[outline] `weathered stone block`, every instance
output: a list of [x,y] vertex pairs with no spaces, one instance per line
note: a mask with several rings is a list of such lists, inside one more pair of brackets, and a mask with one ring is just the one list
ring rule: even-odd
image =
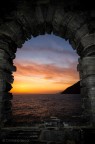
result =
[[91,75],[95,75],[95,65],[93,64],[89,64],[91,65],[85,66],[85,71],[84,69],[83,74],[87,75],[87,76]]
[[6,82],[4,80],[0,80],[0,90],[1,92],[5,90],[6,88]]
[[85,57],[79,60],[79,62],[82,67],[82,68],[86,66],[86,67],[89,66],[94,66],[95,65],[94,61],[95,63],[95,57],[94,56],[92,57],[89,56]]
[[62,18],[62,23],[61,24],[64,28],[64,26],[68,25],[68,24],[72,18],[73,18],[75,14],[72,12],[65,12],[63,17]]
[[37,6],[35,10],[36,26],[37,24],[36,29],[36,31],[40,32],[38,33],[42,35],[45,34],[45,26],[46,12],[44,8],[44,12],[41,7],[42,6]]
[[77,30],[77,29],[81,28],[80,27],[84,22],[86,18],[85,14],[84,16],[83,13],[77,13],[75,14],[74,15],[70,21],[67,26],[71,31],[74,35],[75,35],[75,34]]
[[74,39],[70,38],[69,42],[74,50],[76,49],[76,41],[75,43]]
[[[63,10],[57,9],[54,15],[52,25],[53,25],[53,29],[58,32],[60,31],[60,27],[64,27],[62,28],[67,27],[66,25],[68,24],[70,20],[73,16],[73,13],[71,12],[64,13],[64,10],[62,9]],[[61,11],[63,12],[60,12]],[[64,36],[64,33],[63,34]],[[65,38],[66,38],[66,37],[65,36]]]
[[47,15],[45,19],[47,23],[52,23],[53,18],[55,11],[55,6],[53,5],[51,6],[49,6],[47,11]]
[[95,69],[94,65],[95,66],[94,60],[95,62],[95,57],[94,56],[92,57],[88,56],[86,57],[85,57],[81,59],[79,59],[79,64],[77,66],[77,70],[80,71],[82,70],[83,72],[85,69],[90,70],[88,69],[94,70]]
[[5,101],[1,103],[0,104],[0,113],[1,117],[2,115],[11,111],[12,111],[12,105],[11,101]]
[[6,101],[7,99],[7,101],[12,99],[13,97],[12,93],[2,92],[0,92],[0,102]]
[[94,110],[95,113],[95,98],[92,100],[91,98],[91,102],[92,110]]
[[4,24],[6,25],[2,25],[0,28],[0,35],[4,35],[11,38],[13,42],[14,41],[18,46],[21,45],[22,41],[21,43],[23,32],[21,30],[20,24],[19,26],[15,21],[10,21],[12,22],[8,22]]
[[90,34],[86,35],[83,37],[82,38],[80,42],[84,49],[85,49],[93,45],[95,45],[95,32],[94,34]]
[[72,40],[74,36],[72,32],[68,27],[67,30],[65,34],[65,39],[69,39],[70,42],[71,38]]
[[95,65],[94,60],[95,62],[95,57],[85,57],[82,59],[80,59],[79,64],[77,66],[77,72],[78,70],[81,75],[80,77],[83,79],[84,78],[89,77],[87,76],[94,75],[95,73]]
[[[93,76],[92,75],[94,75],[94,73],[94,72],[90,71],[91,70],[87,71],[86,68],[82,73],[82,79],[86,79],[87,77],[91,77],[91,75],[93,78],[95,77]],[[91,79],[88,81],[91,82]],[[93,73],[93,74],[90,74],[92,73]],[[93,80],[93,81],[94,81],[95,80]]]
[[87,24],[85,24],[81,26],[80,29],[78,29],[75,35],[75,41],[79,43],[77,44],[79,44],[81,38],[87,34],[89,33],[88,27]]
[[4,92],[6,92],[11,90],[12,88],[11,84],[6,82],[5,80],[1,80],[0,83],[0,92],[6,91]]
[[83,78],[83,72],[78,70],[79,72],[79,77],[81,81]]
[[6,70],[10,71],[14,71],[15,72],[16,71],[16,67],[12,65],[13,64],[8,61],[9,60],[4,59],[2,60],[1,60],[0,64],[0,68]]
[[51,33],[53,29],[52,23],[53,17],[55,10],[55,6],[49,6],[47,10],[47,14],[45,20],[46,25],[45,23],[45,29],[46,33],[51,34]]
[[[25,21],[22,13],[17,13],[17,19],[18,23],[22,26],[23,34],[24,34],[22,39],[21,40],[21,45],[18,46],[18,48],[21,48],[23,43],[24,43],[27,38],[30,39],[31,39],[31,31],[29,27],[27,27],[26,20]],[[21,15],[21,16],[20,17],[20,15]]]
[[10,58],[13,59],[16,57],[14,52],[9,48],[9,44],[8,43],[3,41],[4,40],[0,40],[0,49],[5,50],[6,54],[7,52],[9,56],[10,54]]
[[93,114],[92,118],[92,122],[94,128],[95,126],[95,114]]
[[86,107],[82,109],[82,116],[83,114],[86,118],[86,116],[90,116],[91,117],[92,116],[92,112],[90,108],[89,110],[89,106],[88,108]]
[[10,83],[13,83],[14,79],[14,76],[9,73],[4,71],[0,69],[0,79],[4,80]]
[[81,89],[81,96],[83,97],[87,97],[91,99],[92,97],[92,100],[94,95],[95,97],[95,87],[87,88],[88,87],[84,87],[82,88]]
[[82,57],[92,56],[91,57],[95,56],[95,45],[89,47],[85,49],[84,48],[81,54]]
[[7,122],[7,121],[12,119],[12,111],[7,111],[7,112],[2,114],[1,116],[0,114],[0,118],[3,123]]
[[80,85],[83,86],[85,86],[89,88],[95,86],[95,75],[93,75],[89,76],[88,75],[86,72],[84,75],[84,71],[83,74],[84,76],[88,76],[88,77],[85,78],[80,81]]
[[67,29],[66,36],[68,39],[72,39],[72,36],[74,38],[74,42],[76,45],[73,47],[76,48],[77,47],[76,40],[75,39],[75,35],[77,31],[81,26],[84,22],[86,18],[84,14],[83,16],[83,13],[78,13],[74,14],[72,18],[69,22],[67,26]]
[[95,95],[95,87],[91,87],[93,88],[88,89],[87,93],[89,94],[87,95]]
[[0,60],[5,58],[6,59],[10,58],[9,57],[9,55],[2,49],[0,49]]
[[83,113],[85,114],[81,115],[81,125],[86,126],[92,126],[92,118],[91,114]]
[[84,71],[82,69],[82,65],[79,63],[77,66],[77,71]]
[[12,89],[12,85],[11,84],[6,82],[6,89],[3,91],[7,92],[11,90]]
[[46,15],[44,19],[44,16],[44,15],[40,6],[37,6],[35,10],[35,15],[37,19],[38,24],[40,24],[44,23],[44,20],[46,17]]
[[21,9],[18,11],[17,11],[16,15],[18,23],[20,23],[20,25],[24,26],[22,27],[24,31],[26,34],[27,35],[30,37],[32,33],[32,36],[35,32],[37,24],[38,26],[37,20],[35,16],[35,12],[33,8],[32,10],[33,11],[29,10],[29,7],[25,7],[27,8],[23,11]]
[[51,34],[52,32],[53,27],[52,27],[51,23],[46,23],[46,33]]
[[82,108],[87,109],[91,109],[91,102],[90,98],[82,98],[81,103],[82,101]]

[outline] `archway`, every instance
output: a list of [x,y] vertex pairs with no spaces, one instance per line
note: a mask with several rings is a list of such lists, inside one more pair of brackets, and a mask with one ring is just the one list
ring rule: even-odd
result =
[[[94,125],[95,123],[95,110],[94,106],[95,100],[94,96],[95,92],[95,82],[94,77],[95,71],[94,64],[95,56],[94,44],[95,46],[95,41],[94,24],[93,26],[94,20],[94,15],[92,11],[91,10],[88,17],[88,11],[81,11],[79,10],[75,12],[71,11],[72,10],[66,11],[64,8],[64,4],[61,4],[53,5],[50,3],[30,3],[30,5],[26,2],[18,4],[17,10],[11,13],[11,14],[8,21],[1,24],[0,29],[0,47],[1,61],[0,66],[1,70],[1,75],[2,75],[0,80],[1,84],[0,90],[1,92],[1,100],[2,106],[0,118],[1,122],[3,123],[9,119],[11,118],[11,104],[10,100],[12,96],[8,91],[11,89],[11,84],[13,80],[12,72],[17,70],[15,66],[13,66],[13,59],[15,58],[15,54],[18,48],[22,47],[22,44],[28,39],[32,37],[30,36],[36,36],[40,34],[50,33],[53,32],[54,34],[69,40],[69,41],[72,46],[77,52],[80,57],[78,66],[78,70],[80,74],[81,91],[81,95],[83,99],[83,118],[88,121],[88,124]],[[5,107],[6,103],[5,104],[4,100],[7,101],[8,106]]]
[[79,117],[80,112],[81,110],[80,97],[79,92],[75,90],[77,92],[76,96],[74,93],[71,95],[65,95],[61,94],[62,91],[68,87],[79,81],[79,75],[76,68],[77,66],[78,56],[73,50],[70,45],[68,41],[66,41],[62,38],[58,37],[54,35],[47,35],[41,35],[35,38],[30,39],[30,40],[25,42],[22,48],[23,49],[18,49],[14,63],[17,68],[17,72],[13,74],[15,79],[14,81],[12,91],[14,97],[12,101],[13,105],[12,107],[13,113],[13,118],[16,124],[17,125],[25,123],[25,125],[27,125],[35,123],[42,123],[47,117],[47,121],[51,116],[55,116],[61,119],[61,123],[67,120],[70,124],[73,118],[73,124],[75,124],[78,118],[78,123],[80,122]]
[[[47,35],[41,35],[31,39],[30,40],[25,42],[21,50],[19,48],[16,54],[16,59],[14,60],[14,64],[15,64],[17,68],[17,72],[15,73],[14,74],[15,80],[12,87],[13,87],[11,92],[13,92],[15,94],[38,94],[36,93],[40,94],[51,93],[49,94],[56,93],[60,93],[65,89],[70,86],[79,81],[79,73],[77,72],[78,56],[73,50],[70,45],[68,41],[66,41],[62,38],[59,37],[52,34],[51,35],[45,34]],[[22,88],[23,86],[23,90]]]

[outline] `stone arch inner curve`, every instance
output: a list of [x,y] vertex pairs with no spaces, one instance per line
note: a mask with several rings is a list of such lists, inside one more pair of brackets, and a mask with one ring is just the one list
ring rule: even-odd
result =
[[[94,78],[95,72],[94,64],[95,56],[95,35],[94,18],[92,11],[89,12],[89,17],[88,15],[88,11],[83,11],[79,10],[75,12],[70,10],[66,11],[63,4],[55,5],[43,3],[30,4],[30,5],[26,2],[19,4],[16,11],[13,11],[9,17],[10,18],[6,18],[6,22],[2,23],[0,26],[0,47],[1,61],[0,66],[1,76],[0,80],[1,84],[1,90],[0,88],[1,94],[2,107],[1,111],[0,120],[3,124],[4,123],[11,118],[12,113],[11,108],[11,101],[12,95],[8,92],[11,88],[11,84],[13,81],[12,71],[16,71],[16,67],[13,64],[13,59],[15,58],[15,54],[17,50],[17,48],[21,48],[24,42],[29,39],[33,36],[33,37],[47,33],[50,34],[52,33],[67,40],[68,40],[72,47],[77,52],[80,57],[79,59],[79,63],[77,67],[78,72],[79,70],[80,78],[81,92],[82,100],[82,104],[83,112],[82,116],[88,124],[95,124],[95,110],[94,106],[95,100],[94,96],[95,94],[95,76]],[[5,104],[4,100],[7,101],[7,105],[8,105],[5,110]]]

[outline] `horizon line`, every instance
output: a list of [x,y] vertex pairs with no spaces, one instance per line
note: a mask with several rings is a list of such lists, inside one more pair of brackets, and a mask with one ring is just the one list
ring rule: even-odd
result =
[[11,93],[14,95],[39,95],[52,94],[60,94],[60,91],[59,93],[57,92],[55,93]]

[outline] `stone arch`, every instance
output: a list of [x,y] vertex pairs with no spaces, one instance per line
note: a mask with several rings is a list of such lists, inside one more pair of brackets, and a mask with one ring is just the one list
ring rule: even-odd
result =
[[[24,2],[19,4],[17,8],[18,9],[14,11],[7,17],[5,22],[1,23],[0,28],[0,53],[1,57],[0,70],[1,75],[0,80],[1,88],[0,86],[1,100],[2,107],[0,111],[0,120],[3,124],[10,119],[11,119],[12,114],[11,107],[11,102],[12,94],[8,92],[11,88],[11,84],[13,81],[12,71],[16,71],[16,67],[13,64],[13,59],[15,58],[15,54],[17,50],[17,48],[21,48],[23,43],[27,40],[31,38],[32,35],[33,37],[47,33],[50,34],[53,32],[54,34],[59,36],[69,41],[72,46],[74,50],[76,50],[79,56],[80,56],[79,61],[79,63],[77,69],[79,71],[80,77],[81,92],[82,100],[82,105],[83,111],[82,115],[84,120],[89,124],[94,125],[95,123],[95,107],[94,109],[95,101],[95,96],[94,98],[95,90],[95,69],[94,65],[95,55],[95,25],[94,27],[95,22],[94,17],[95,19],[95,13],[92,12],[94,11],[87,12],[89,11],[81,11],[83,10],[74,11],[68,10],[67,12],[64,8],[64,4],[55,4],[55,5],[48,3],[28,3],[24,1]],[[5,109],[6,102],[7,104],[6,108]]]

